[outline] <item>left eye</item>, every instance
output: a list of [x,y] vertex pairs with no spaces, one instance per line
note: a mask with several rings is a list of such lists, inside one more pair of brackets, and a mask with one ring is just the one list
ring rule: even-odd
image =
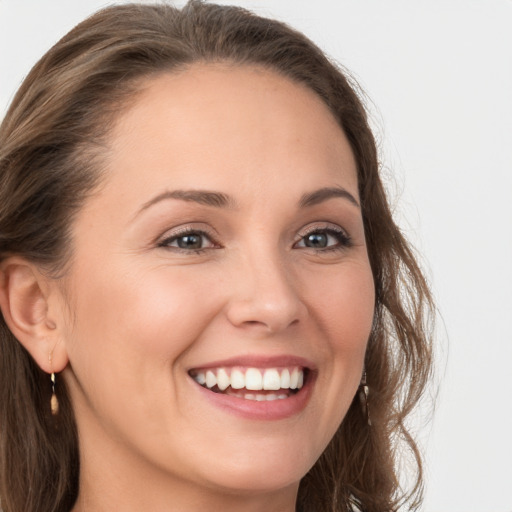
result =
[[204,233],[197,231],[189,232],[171,236],[162,241],[159,245],[162,247],[172,247],[184,250],[198,250],[214,246],[214,244],[206,233]]
[[295,246],[303,248],[324,249],[336,248],[341,247],[345,247],[349,245],[350,241],[349,237],[342,232],[330,229],[319,230],[313,231],[303,236]]

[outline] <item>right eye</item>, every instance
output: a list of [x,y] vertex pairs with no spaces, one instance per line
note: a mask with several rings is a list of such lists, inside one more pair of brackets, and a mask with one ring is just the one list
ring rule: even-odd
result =
[[203,250],[216,247],[216,245],[208,234],[199,230],[186,230],[168,237],[159,242],[159,247],[170,248],[175,248],[185,252],[189,251],[194,252],[203,251]]

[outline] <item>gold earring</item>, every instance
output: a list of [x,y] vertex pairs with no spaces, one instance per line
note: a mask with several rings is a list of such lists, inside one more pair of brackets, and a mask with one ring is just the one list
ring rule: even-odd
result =
[[369,406],[369,387],[366,380],[366,371],[364,369],[359,388],[359,396],[363,412],[366,417],[368,425],[371,426],[371,422]]
[[[52,394],[51,398],[50,403],[51,414],[54,416],[58,414],[59,410],[59,404],[58,399],[55,392],[56,378],[55,374],[52,370],[50,377],[51,381]],[[50,353],[49,356],[50,370],[52,366],[52,353]]]

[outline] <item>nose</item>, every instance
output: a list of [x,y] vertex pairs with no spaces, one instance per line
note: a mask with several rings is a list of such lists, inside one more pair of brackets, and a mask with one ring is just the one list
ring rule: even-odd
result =
[[276,255],[272,256],[252,254],[252,256],[239,263],[237,271],[233,273],[231,282],[232,286],[227,311],[228,320],[235,326],[268,334],[281,332],[289,327],[302,321],[307,310],[297,287],[299,283],[294,279],[286,263]]

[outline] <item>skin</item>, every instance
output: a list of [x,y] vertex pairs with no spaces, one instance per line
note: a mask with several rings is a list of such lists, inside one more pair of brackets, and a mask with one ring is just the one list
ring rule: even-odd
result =
[[[178,74],[165,74],[148,81],[132,106],[122,114],[110,137],[105,182],[87,201],[73,224],[74,255],[67,275],[44,292],[53,316],[47,327],[59,333],[54,363],[69,387],[79,428],[81,459],[80,493],[74,512],[116,510],[191,511],[200,510],[293,511],[300,479],[317,460],[341,422],[357,390],[373,316],[374,284],[368,259],[360,207],[346,196],[332,196],[307,207],[298,206],[302,196],[322,188],[341,187],[359,201],[355,161],[346,137],[323,102],[313,92],[274,73],[256,68],[201,64]],[[218,408],[203,397],[187,372],[213,361],[248,354],[257,356],[296,355],[314,362],[317,377],[306,409],[288,418],[270,421],[247,419]],[[148,206],[156,196],[179,189],[219,191],[233,199],[227,208],[167,197]],[[208,233],[201,251],[177,248],[177,235],[184,226]],[[306,235],[311,231],[327,236],[325,248],[306,247]],[[350,242],[330,232],[340,229]]]

